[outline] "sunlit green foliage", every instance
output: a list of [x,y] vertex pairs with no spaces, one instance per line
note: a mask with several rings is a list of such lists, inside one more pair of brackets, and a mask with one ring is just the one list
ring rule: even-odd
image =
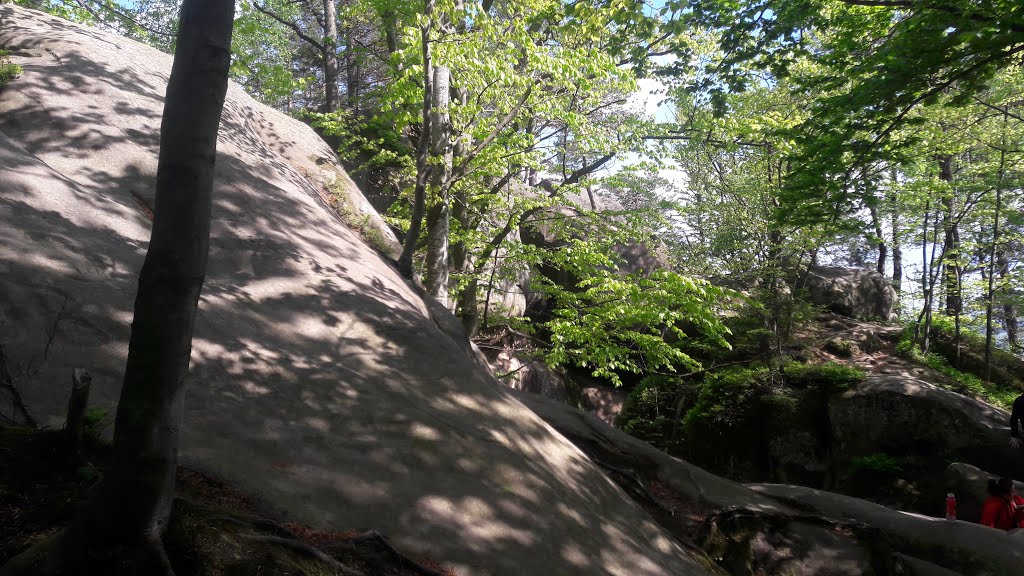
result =
[[[904,328],[896,348],[897,352],[903,356],[926,365],[949,380],[941,379],[929,380],[934,384],[978,398],[991,404],[1007,410],[1011,408],[1014,400],[1022,393],[1021,389],[1003,384],[985,384],[981,375],[957,369],[951,365],[950,359],[934,351],[923,354],[914,341],[914,325]],[[944,335],[949,340],[955,328],[952,319],[944,316],[937,316],[934,320],[933,328],[936,335]],[[965,330],[962,333],[964,349],[983,350],[985,341],[975,333]],[[1017,364],[1011,354],[1006,360]]]

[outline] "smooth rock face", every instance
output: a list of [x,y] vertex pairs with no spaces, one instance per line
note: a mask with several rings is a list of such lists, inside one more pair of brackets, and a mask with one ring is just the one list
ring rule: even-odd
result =
[[887,278],[873,270],[819,266],[812,266],[807,274],[806,285],[812,302],[827,307],[838,314],[854,318],[890,320],[896,296],[895,290],[890,284]]
[[[181,442],[183,462],[213,473],[261,497],[290,518],[323,529],[377,529],[409,554],[429,556],[464,574],[619,574],[633,576],[704,573],[683,550],[577,449],[497,385],[433,308],[325,205],[322,170],[344,178],[329,149],[305,125],[260,105],[231,85],[225,107],[218,149],[209,269],[197,319]],[[60,425],[74,366],[93,372],[93,406],[114,407],[126,356],[136,279],[148,241],[162,102],[171,57],[131,41],[4,3],[0,7],[0,43],[26,71],[0,92],[0,336],[29,407],[42,424]]]

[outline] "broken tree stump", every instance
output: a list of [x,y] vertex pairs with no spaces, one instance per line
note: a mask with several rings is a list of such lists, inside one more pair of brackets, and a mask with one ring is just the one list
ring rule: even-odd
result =
[[72,375],[72,388],[68,406],[64,431],[67,457],[70,461],[77,462],[81,453],[83,435],[86,422],[86,413],[92,378],[89,372],[80,368],[75,368]]

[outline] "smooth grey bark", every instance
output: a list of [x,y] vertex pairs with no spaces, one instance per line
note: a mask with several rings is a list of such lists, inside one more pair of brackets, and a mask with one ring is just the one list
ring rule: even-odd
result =
[[338,109],[340,105],[339,92],[338,88],[339,78],[337,50],[338,42],[337,19],[335,0],[324,0],[323,4],[324,20],[324,38],[322,50],[322,56],[324,64],[325,96],[325,112],[332,112]]
[[433,73],[431,108],[431,131],[429,159],[430,168],[429,193],[430,205],[427,216],[427,238],[424,268],[424,285],[429,294],[446,306],[450,305],[448,300],[450,208],[447,186],[451,174],[452,160],[451,132],[449,111],[450,97],[450,69],[445,66],[434,66]]
[[185,0],[182,6],[175,55],[167,90],[161,129],[154,218],[149,247],[139,278],[127,363],[115,423],[111,464],[97,493],[67,530],[5,565],[0,574],[102,573],[107,574],[172,574],[161,540],[171,510],[183,408],[182,400],[189,363],[194,320],[207,266],[214,167],[218,129],[227,86],[235,0]]

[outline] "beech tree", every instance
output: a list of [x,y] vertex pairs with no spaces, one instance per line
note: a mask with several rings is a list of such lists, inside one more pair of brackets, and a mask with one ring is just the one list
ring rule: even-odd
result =
[[29,574],[173,574],[161,541],[169,519],[173,497],[185,378],[188,372],[194,321],[207,266],[214,168],[218,129],[227,87],[234,8],[234,0],[186,0],[182,5],[175,57],[168,85],[161,128],[154,220],[148,251],[139,279],[128,357],[115,424],[112,461],[99,490],[71,526],[48,541],[19,556],[0,569],[2,576]]

